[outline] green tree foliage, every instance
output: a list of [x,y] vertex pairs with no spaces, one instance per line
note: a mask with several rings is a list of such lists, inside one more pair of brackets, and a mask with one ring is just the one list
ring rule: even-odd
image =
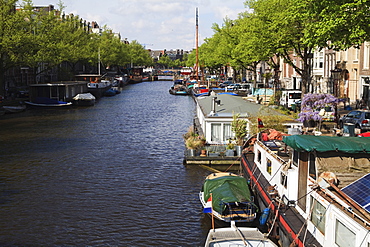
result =
[[286,115],[282,114],[280,114],[273,109],[265,106],[266,107],[261,107],[256,116],[251,115],[248,119],[251,123],[250,128],[251,135],[255,134],[260,132],[261,129],[258,128],[258,119],[262,119],[264,125],[263,129],[275,129],[275,130],[284,132],[286,128],[287,127],[283,124],[294,119]]
[[242,146],[244,141],[244,139],[247,135],[248,134],[247,125],[247,120],[240,117],[240,114],[233,114],[233,120],[231,124],[231,129],[235,136],[237,143],[237,145]]
[[148,66],[153,64],[153,61],[149,53],[142,45],[137,42],[139,41],[133,40],[129,45],[129,53],[131,62],[133,66],[142,66],[146,65]]
[[314,0],[297,2],[296,8],[300,10],[306,10],[300,13],[306,18],[311,17],[312,21],[307,24],[307,32],[305,33],[304,42],[309,45],[316,45],[321,48],[325,47],[329,47],[337,50],[342,49],[346,49],[352,46],[359,46],[365,41],[369,41],[370,37],[369,13],[370,5],[370,1],[348,0],[328,0],[324,1]]
[[168,68],[170,68],[172,64],[172,60],[166,55],[162,56],[161,56],[157,62],[157,64],[161,65],[163,69]]
[[17,0],[0,0],[0,95],[4,95],[4,74],[9,68],[20,66],[38,67],[39,73],[55,68],[60,68],[60,63],[65,63],[70,65],[70,72],[63,71],[64,79],[68,79],[75,74],[75,67],[77,63],[90,63],[96,66],[100,55],[100,60],[104,66],[126,66],[131,63],[137,66],[152,65],[152,60],[147,50],[135,40],[129,44],[122,42],[110,29],[105,28],[102,34],[98,35],[91,32],[89,25],[78,16],[66,15],[61,12],[64,8],[63,3],[59,0],[59,7],[60,11],[35,10],[31,0],[25,0],[20,4],[20,8],[16,9]]
[[[308,30],[307,25],[314,20],[312,16],[302,14],[303,9],[302,9],[300,4],[297,8],[299,1],[297,0],[252,0],[245,3],[253,10],[253,15],[257,19],[263,35],[258,38],[263,44],[263,40],[268,41],[271,54],[277,54],[277,53],[283,57],[285,61],[293,67],[297,74],[301,76],[302,80],[301,84],[303,93],[306,93],[310,79],[310,59],[312,56],[312,50],[317,47],[313,44],[305,43],[304,40],[307,35]],[[300,57],[301,65],[296,63],[296,55],[299,59]],[[272,39],[266,39],[266,35],[270,35]]]

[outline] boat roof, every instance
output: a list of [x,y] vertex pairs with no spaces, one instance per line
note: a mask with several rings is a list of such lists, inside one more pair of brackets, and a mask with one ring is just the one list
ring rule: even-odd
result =
[[298,135],[292,135],[290,136],[286,136],[283,138],[283,142],[295,150],[301,152],[328,152],[332,151],[348,153],[370,153],[370,138],[362,137],[348,137],[326,136]]
[[[212,101],[214,97],[221,101],[220,106],[216,106],[216,110],[217,114],[215,117],[226,117],[231,118],[235,112],[235,114],[239,113],[241,117],[250,117],[250,115],[257,115],[260,109],[263,105],[258,104],[245,100],[239,96],[235,96],[227,94],[219,94],[213,95],[207,97],[197,98],[197,101],[205,116],[208,116],[212,109]],[[276,112],[277,115],[281,113]]]
[[207,238],[209,246],[246,246],[245,243],[248,243],[248,246],[277,246],[270,240],[263,235],[257,228],[241,227],[235,228],[231,227],[229,228],[223,228],[211,229]]

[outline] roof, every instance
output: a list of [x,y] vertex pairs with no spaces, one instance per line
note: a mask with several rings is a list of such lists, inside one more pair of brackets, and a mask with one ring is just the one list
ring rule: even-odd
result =
[[217,100],[220,100],[220,106],[216,105],[216,113],[218,114],[213,117],[226,117],[231,118],[235,114],[239,113],[241,117],[248,117],[252,115],[257,115],[260,109],[263,105],[258,104],[245,100],[239,96],[234,96],[227,94],[218,94],[218,95],[196,98],[198,103],[202,110],[204,115],[207,117],[212,110],[212,101],[214,97],[217,97]]
[[332,136],[334,137],[326,136],[322,136],[300,135],[293,135],[289,136],[284,136],[283,142],[295,150],[302,152],[314,152],[312,151],[321,152],[327,152],[334,151],[348,153],[370,153],[370,138],[362,137],[342,137]]

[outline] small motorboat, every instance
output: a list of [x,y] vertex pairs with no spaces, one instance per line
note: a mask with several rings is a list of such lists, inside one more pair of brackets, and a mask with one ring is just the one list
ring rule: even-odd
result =
[[173,86],[169,89],[169,93],[173,95],[188,95],[190,94],[188,89],[184,83],[184,81],[179,79],[180,80],[175,80]]
[[25,105],[22,105],[18,106],[3,106],[2,108],[4,109],[5,113],[15,113],[24,111],[26,108],[26,106]]
[[242,227],[236,227],[235,222],[232,222],[230,227],[211,229],[208,234],[205,244],[205,247],[233,246],[244,247],[275,247],[279,246],[269,239],[262,233],[256,228]]
[[217,173],[213,173],[206,177],[205,181],[199,194],[200,200],[204,208],[204,213],[211,213],[215,218],[225,222],[229,222],[233,221],[238,222],[253,222],[256,218],[258,209],[253,200],[249,187],[245,178],[235,174],[227,172],[221,172]]
[[90,93],[80,93],[82,94],[78,94],[74,97],[73,98],[73,104],[80,106],[92,106],[94,105],[96,100],[95,96]]

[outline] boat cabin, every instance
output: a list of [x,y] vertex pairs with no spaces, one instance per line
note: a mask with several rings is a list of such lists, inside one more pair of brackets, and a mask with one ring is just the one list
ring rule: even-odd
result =
[[62,101],[67,102],[71,102],[74,96],[81,93],[86,93],[88,90],[87,86],[85,82],[79,82],[67,81],[65,82],[59,82],[40,84],[33,84],[29,85],[29,96],[30,102],[36,102],[38,98],[48,98],[54,100]]
[[[227,144],[230,139],[234,138],[235,134],[231,130],[231,124],[233,120],[233,115],[240,114],[240,118],[247,120],[247,130],[249,130],[252,125],[248,119],[248,117],[257,116],[262,106],[262,105],[251,102],[239,96],[234,96],[228,93],[221,93],[203,97],[195,97],[196,105],[196,118],[195,120],[199,134],[205,136],[207,144]],[[276,114],[280,114],[277,111]]]

